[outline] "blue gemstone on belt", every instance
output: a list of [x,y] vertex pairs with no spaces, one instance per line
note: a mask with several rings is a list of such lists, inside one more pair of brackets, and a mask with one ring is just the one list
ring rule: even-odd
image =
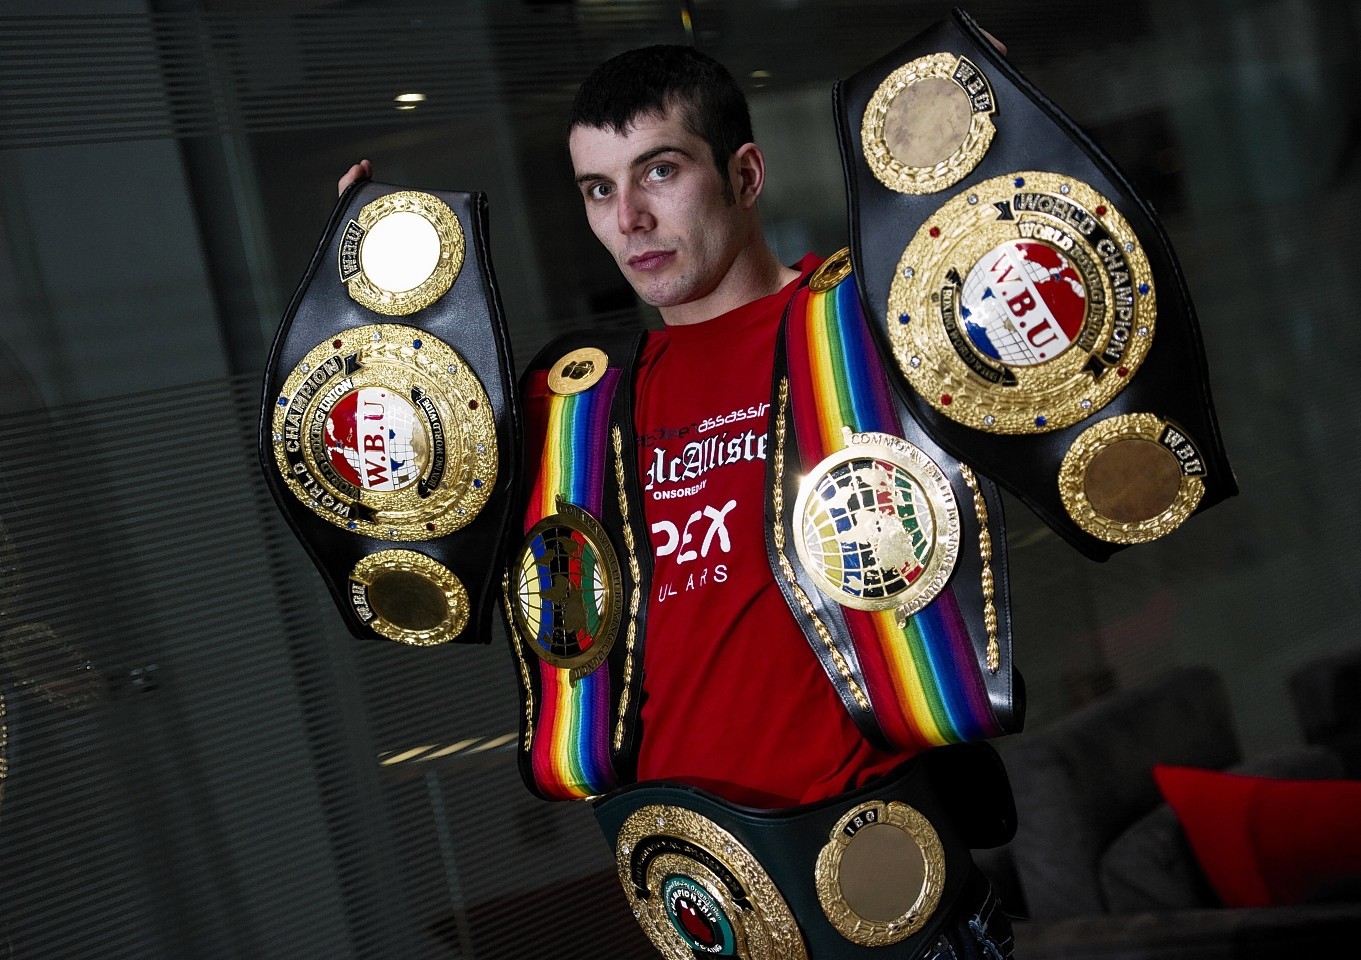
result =
[[1036,426],[1042,427],[1047,424],[1047,418],[1042,415],[1035,418],[1035,422]]
[[1023,177],[1016,177],[1014,180],[1014,185],[1019,188],[1025,186],[1025,181]]

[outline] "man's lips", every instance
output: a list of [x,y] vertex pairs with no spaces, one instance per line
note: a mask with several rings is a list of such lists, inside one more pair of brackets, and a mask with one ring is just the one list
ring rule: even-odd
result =
[[640,271],[651,271],[659,269],[670,261],[675,256],[673,251],[650,250],[627,258],[627,263],[630,268]]

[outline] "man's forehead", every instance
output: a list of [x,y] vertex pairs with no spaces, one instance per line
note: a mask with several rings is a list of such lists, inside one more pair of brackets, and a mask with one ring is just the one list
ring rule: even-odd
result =
[[582,165],[607,161],[629,163],[642,154],[659,146],[674,145],[690,151],[700,139],[687,128],[682,111],[672,106],[664,113],[652,111],[638,115],[623,128],[576,125],[569,132],[569,149],[577,174],[583,173]]

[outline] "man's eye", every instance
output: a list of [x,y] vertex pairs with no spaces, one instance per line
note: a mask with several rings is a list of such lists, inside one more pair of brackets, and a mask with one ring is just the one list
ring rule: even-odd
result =
[[597,200],[601,200],[608,196],[611,191],[609,184],[602,182],[597,182],[590,185],[585,192],[588,199]]
[[668,178],[674,174],[676,169],[674,165],[667,163],[658,164],[648,170],[648,178],[651,180],[663,180]]

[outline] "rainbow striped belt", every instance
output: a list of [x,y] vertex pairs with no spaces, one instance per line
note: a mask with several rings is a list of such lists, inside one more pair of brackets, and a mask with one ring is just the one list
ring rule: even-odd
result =
[[[800,540],[801,572],[786,542],[777,552],[776,577],[786,574],[789,590],[813,627],[810,640],[852,715],[865,727],[869,714],[883,741],[909,752],[1006,733],[1011,676],[997,677],[1002,653],[999,632],[1009,641],[1009,617],[999,631],[992,556],[986,505],[971,471],[930,442],[920,430],[912,431],[913,443],[902,442],[905,421],[900,421],[883,366],[861,312],[856,285],[845,256],[829,278],[835,256],[794,297],[786,318],[787,404],[791,412],[797,449],[785,454],[782,436],[774,438],[780,462],[801,462],[805,475],[795,510],[782,509],[782,539]],[[817,611],[807,584],[838,605]],[[1006,683],[1000,720],[989,689]],[[915,592],[925,600],[917,607],[899,602]],[[777,415],[783,419],[786,400],[777,390]],[[959,560],[940,554],[955,550]]]
[[587,389],[568,394],[551,390],[548,370],[531,371],[524,382],[531,475],[524,519],[525,540],[508,570],[506,599],[520,671],[526,712],[522,771],[533,789],[546,799],[578,799],[604,794],[622,783],[611,752],[610,729],[621,691],[605,660],[620,628],[621,580],[619,563],[608,535],[599,523],[604,503],[611,438],[610,415],[622,370],[612,365]]

